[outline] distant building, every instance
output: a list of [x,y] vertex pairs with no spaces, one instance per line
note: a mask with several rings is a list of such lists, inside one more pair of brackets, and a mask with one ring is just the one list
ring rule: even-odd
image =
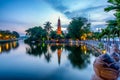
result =
[[57,32],[58,35],[61,35],[62,34],[61,27],[61,22],[59,17],[58,21]]

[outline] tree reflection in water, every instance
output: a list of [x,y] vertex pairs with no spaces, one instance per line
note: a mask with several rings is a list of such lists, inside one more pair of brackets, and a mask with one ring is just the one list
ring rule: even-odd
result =
[[78,67],[76,68],[82,69],[88,66],[86,65],[89,64],[90,64],[90,49],[89,51],[85,45],[80,46],[82,45],[78,46],[66,46],[65,48],[70,51],[69,56],[68,54],[68,58],[73,66],[74,67]]
[[27,44],[30,46],[26,48],[27,53],[31,55],[37,56],[41,56],[42,54],[47,52],[47,45],[45,44]]
[[60,61],[63,50],[64,49],[68,51],[68,58],[73,66],[79,68],[79,69],[83,69],[83,68],[87,67],[88,64],[90,64],[90,54],[94,55],[95,57],[94,53],[91,52],[93,52],[92,49],[87,48],[87,46],[85,45],[73,46],[62,44],[47,44],[44,43],[40,44],[29,44],[29,46],[31,46],[26,48],[27,53],[31,55],[38,56],[44,55],[44,57],[48,63],[51,62],[52,55],[53,53],[57,53],[58,57],[57,55],[58,59],[58,63],[60,66],[61,59]]
[[10,50],[13,49],[17,49],[19,47],[19,43],[16,41],[12,42],[2,43],[0,43],[0,53],[7,52],[8,54]]

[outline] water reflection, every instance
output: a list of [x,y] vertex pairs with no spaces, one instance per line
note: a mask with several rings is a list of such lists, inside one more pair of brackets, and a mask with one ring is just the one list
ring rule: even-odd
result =
[[[92,63],[95,58],[94,56],[96,56],[95,54],[98,52],[94,51],[94,48],[90,48],[89,46],[85,45],[78,45],[78,43],[76,47],[76,45],[58,44],[47,44],[43,43],[33,44],[25,44],[21,41],[20,40],[19,44],[16,42],[4,44],[0,45],[0,52],[8,53],[8,52],[4,52],[7,48],[7,50],[11,50],[13,51],[9,51],[9,54],[1,55],[0,56],[0,63],[1,67],[0,69],[1,73],[0,74],[0,78],[2,77],[13,78],[11,77],[18,79],[24,78],[28,79],[34,79],[36,80],[36,78],[39,80],[78,80],[89,80],[91,79],[91,75],[89,75],[93,73]],[[19,48],[16,47],[20,46],[19,47]],[[17,49],[15,50],[12,49]],[[90,73],[85,73],[88,72]],[[18,76],[15,75],[17,74]]]
[[8,52],[12,49],[15,49],[19,47],[19,43],[16,41],[12,42],[4,43],[0,43],[0,53],[7,52]]
[[43,43],[41,44],[29,44],[29,47],[26,48],[26,50],[28,54],[41,57],[41,55],[45,55],[44,56],[47,62],[50,62],[51,61],[52,53],[54,53],[57,49],[58,57],[58,62],[60,65],[60,58],[62,51],[61,50],[62,48],[60,47],[64,47],[60,45],[48,44]]
[[68,56],[68,58],[73,66],[74,67],[76,67],[80,69],[87,67],[88,64],[90,64],[90,54],[91,54],[90,50],[87,50],[87,46],[85,45],[81,45],[77,46],[66,46],[65,48],[70,51],[70,52]]
[[47,52],[47,45],[43,44],[42,45],[40,44],[29,44],[29,47],[26,48],[27,53],[31,55],[37,56],[41,56],[42,54]]
[[70,61],[73,67],[78,67],[76,68],[82,69],[86,67],[87,67],[88,64],[90,64],[90,54],[94,55],[95,56],[91,48],[90,50],[87,46],[88,45],[79,45],[75,46],[74,44],[74,46],[70,45],[60,44],[47,44],[43,43],[41,44],[29,44],[29,47],[26,47],[26,50],[27,54],[28,54],[41,57],[43,54],[44,56],[44,57],[48,63],[51,62],[52,54],[57,53],[58,62],[59,66],[61,62],[61,55],[63,54],[63,50],[68,51],[68,58]]

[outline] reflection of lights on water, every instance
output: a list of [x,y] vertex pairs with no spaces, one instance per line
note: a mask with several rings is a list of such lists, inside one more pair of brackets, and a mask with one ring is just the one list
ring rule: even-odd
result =
[[74,45],[72,44],[74,43],[70,42],[70,46]]
[[34,44],[33,46],[34,50],[36,47]]
[[59,44],[60,43],[56,43],[57,47]]
[[45,47],[45,43],[44,44],[43,42],[42,47]]
[[11,49],[13,45],[12,46],[12,41],[10,44]]
[[5,46],[8,51],[9,48],[9,44],[7,42]]
[[84,53],[86,54],[87,52],[85,49]]
[[83,45],[81,48],[85,54],[87,53],[87,49],[86,45]]
[[16,42],[13,42],[13,47],[16,47]]
[[78,44],[78,41],[76,41],[76,46],[80,46]]
[[2,47],[0,45],[0,54],[2,51]]

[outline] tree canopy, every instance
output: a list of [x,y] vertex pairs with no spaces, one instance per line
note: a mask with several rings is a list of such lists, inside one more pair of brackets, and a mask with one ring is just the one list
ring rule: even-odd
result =
[[30,28],[27,30],[26,31],[26,35],[29,36],[28,40],[33,41],[31,40],[40,41],[44,41],[44,40],[46,37],[47,33],[45,29],[44,29],[40,26],[36,26],[32,28]]
[[81,39],[81,36],[86,33],[86,35],[89,31],[90,33],[90,22],[89,24],[87,19],[82,17],[77,17],[79,18],[75,17],[77,18],[73,18],[69,25],[68,30],[68,32],[73,39]]
[[12,32],[8,30],[0,30],[0,39],[15,39],[20,37],[19,33],[15,31],[12,31]]

